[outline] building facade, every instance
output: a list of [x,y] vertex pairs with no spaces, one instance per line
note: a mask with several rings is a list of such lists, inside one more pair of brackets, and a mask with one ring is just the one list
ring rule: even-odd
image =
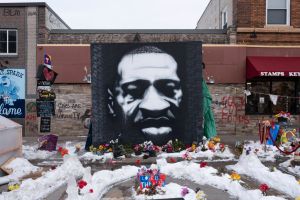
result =
[[[91,74],[90,43],[162,42],[203,41],[203,61],[206,67],[202,76],[209,84],[213,99],[213,109],[216,120],[218,134],[228,134],[245,135],[250,133],[255,134],[258,129],[257,124],[259,120],[268,119],[279,110],[289,111],[293,114],[293,121],[299,121],[300,104],[298,100],[300,87],[297,76],[300,71],[299,67],[293,67],[292,63],[297,63],[300,56],[300,46],[297,46],[298,28],[297,16],[293,14],[299,5],[290,0],[290,16],[289,25],[275,26],[267,26],[263,22],[268,14],[262,11],[266,8],[267,4],[262,4],[263,1],[212,0],[200,20],[196,30],[71,30],[48,5],[43,3],[5,4],[0,4],[0,29],[5,37],[0,41],[1,49],[0,58],[1,66],[10,69],[24,69],[26,74],[25,101],[25,117],[13,119],[23,125],[25,136],[40,136],[40,119],[37,115],[36,108],[36,77],[37,67],[44,62],[44,54],[51,55],[53,68],[58,74],[54,87],[56,98],[55,114],[51,122],[51,132],[60,135],[86,135],[87,130],[82,126],[91,109]],[[283,57],[289,60],[277,60],[281,65],[277,69],[269,60]],[[277,106],[271,104],[270,95],[280,95]],[[276,72],[283,72],[283,76],[260,76],[266,73],[276,75]],[[244,90],[252,91],[252,95],[246,97]],[[274,14],[271,9],[269,13],[269,23]],[[285,76],[285,72],[291,72],[295,77]],[[288,67],[291,71],[282,71]],[[260,15],[252,14],[259,11]],[[213,21],[212,25],[208,24]]]
[[271,0],[233,0],[229,1],[215,0],[211,0],[209,4],[197,24],[197,29],[209,28],[216,29],[227,29],[231,38],[230,42],[240,44],[263,45],[300,45],[300,18],[299,14],[300,8],[300,0],[279,0],[275,1]]

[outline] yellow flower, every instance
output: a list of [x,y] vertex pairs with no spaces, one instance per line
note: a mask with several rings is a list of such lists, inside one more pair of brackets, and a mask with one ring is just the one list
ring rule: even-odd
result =
[[205,199],[206,195],[202,190],[201,192],[201,190],[197,192],[196,195],[196,200],[205,200],[206,198]]
[[298,184],[300,184],[300,178],[298,181]]
[[220,137],[217,136],[212,139],[215,143],[219,143],[221,141]]
[[99,149],[101,152],[104,148],[104,146],[102,145],[101,146],[100,144]]
[[299,196],[294,199],[296,200],[300,200],[300,196]]
[[240,180],[240,178],[241,178],[239,174],[235,172],[232,172],[232,174],[230,176],[232,180]]
[[196,144],[192,144],[191,148],[193,152],[194,151],[196,150]]
[[20,185],[18,184],[13,184],[15,185],[10,185],[8,186],[8,190],[11,191],[16,190],[20,188]]

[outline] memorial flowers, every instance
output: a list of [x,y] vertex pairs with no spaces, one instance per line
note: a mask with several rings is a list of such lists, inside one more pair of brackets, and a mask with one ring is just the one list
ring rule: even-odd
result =
[[261,184],[259,187],[259,188],[262,192],[265,197],[267,194],[266,192],[271,188],[266,184]]

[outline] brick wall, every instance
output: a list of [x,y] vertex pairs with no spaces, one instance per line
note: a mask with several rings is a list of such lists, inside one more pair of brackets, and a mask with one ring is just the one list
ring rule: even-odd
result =
[[56,115],[52,119],[51,128],[51,132],[60,135],[68,136],[69,135],[86,135],[88,131],[83,127],[84,115],[87,109],[91,109],[91,84],[54,84],[54,90],[56,94]]
[[237,34],[237,43],[241,44],[245,44],[270,45],[300,45],[300,32],[285,32],[281,31],[277,30],[279,31],[270,32],[260,31],[262,32],[256,31],[255,30],[256,37],[254,38],[251,37],[251,34],[253,34],[253,31],[239,32]]
[[[213,85],[209,85],[209,89],[212,95],[213,101],[212,107],[214,114],[215,119],[217,128],[217,132],[219,135],[226,134],[234,134],[238,135],[253,134],[258,134],[258,124],[259,120],[264,120],[273,118],[269,115],[245,115],[245,96],[243,92],[245,88],[245,84],[215,84]],[[299,121],[299,116],[293,116],[293,121]]]
[[26,44],[25,46],[26,31],[25,33],[26,25],[25,19],[26,13],[25,8],[19,7],[1,7],[0,10],[0,28],[7,29],[11,28],[12,29],[17,29],[18,31],[18,55],[16,56],[0,56],[0,60],[4,60],[9,62],[9,66],[14,66],[25,67],[26,63],[25,61],[26,59]]
[[[117,42],[115,43],[124,42],[133,42],[136,34],[132,33],[127,34],[127,33],[120,34],[108,33],[94,33],[90,34],[86,33],[57,33],[51,32],[47,42],[50,44],[89,44],[95,42],[101,42],[108,43]],[[141,42],[164,42],[187,41],[203,41],[203,43],[214,44],[224,44],[228,43],[228,39],[227,35],[222,33],[218,34],[202,33],[197,34],[139,34]]]
[[300,14],[299,16],[300,10],[300,0],[291,0],[291,26],[293,26],[295,28],[300,28]]

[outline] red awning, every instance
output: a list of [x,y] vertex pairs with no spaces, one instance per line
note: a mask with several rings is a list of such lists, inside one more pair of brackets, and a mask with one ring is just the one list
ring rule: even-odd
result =
[[247,80],[257,77],[300,77],[300,57],[269,57],[249,56],[251,57],[247,57],[246,64],[246,76]]

